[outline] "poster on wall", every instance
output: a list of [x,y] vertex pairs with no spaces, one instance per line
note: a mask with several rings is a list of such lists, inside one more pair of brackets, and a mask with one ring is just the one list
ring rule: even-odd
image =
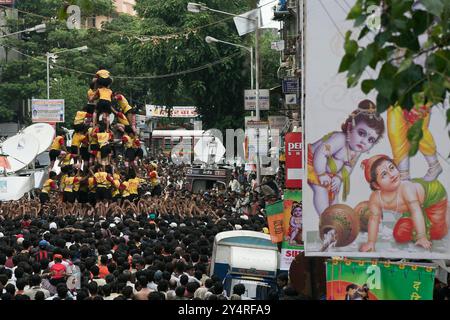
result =
[[302,236],[303,213],[302,206],[302,194],[301,190],[284,190],[283,211],[283,238],[280,256],[280,270],[289,270],[291,263],[300,252],[304,251],[304,244]]
[[432,300],[435,274],[436,270],[435,266],[426,266],[420,265],[370,261],[364,260],[328,260],[326,264],[327,294],[326,292],[327,300]]
[[[414,110],[405,113],[400,106],[391,106],[382,115],[377,112],[375,92],[365,95],[359,87],[347,88],[347,80],[344,73],[338,73],[339,64],[344,54],[344,33],[352,28],[352,21],[346,21],[346,14],[337,1],[314,1],[306,0],[305,55],[304,78],[305,84],[305,140],[307,184],[303,185],[304,227],[306,255],[314,256],[376,257],[418,259],[450,259],[449,210],[448,198],[450,175],[450,168],[447,156],[450,152],[450,142],[446,125],[445,113],[449,106],[414,106]],[[415,157],[409,155],[410,147],[407,137],[408,129],[417,121],[421,122],[424,134]],[[367,70],[361,79],[377,79],[376,70]],[[351,7],[356,1],[346,1]],[[326,14],[333,11],[332,17]]]

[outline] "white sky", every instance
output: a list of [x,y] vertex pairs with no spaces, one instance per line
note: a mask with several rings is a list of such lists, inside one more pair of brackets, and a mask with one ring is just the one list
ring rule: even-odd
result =
[[261,8],[262,19],[263,23],[263,28],[275,28],[279,29],[280,27],[280,22],[272,20],[274,14],[273,13],[273,8],[278,2],[278,0],[260,0],[260,6],[266,5],[265,6]]

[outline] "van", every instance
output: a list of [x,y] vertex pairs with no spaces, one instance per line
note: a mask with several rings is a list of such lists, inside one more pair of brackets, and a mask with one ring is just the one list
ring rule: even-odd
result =
[[270,291],[277,289],[276,282],[277,270],[279,263],[279,257],[277,245],[271,242],[270,236],[260,232],[240,230],[222,232],[216,235],[214,242],[211,264],[210,275],[214,274],[222,280],[228,296],[232,295],[232,290],[235,285],[241,283],[245,285],[246,291],[243,296],[250,299],[263,300],[267,298]]

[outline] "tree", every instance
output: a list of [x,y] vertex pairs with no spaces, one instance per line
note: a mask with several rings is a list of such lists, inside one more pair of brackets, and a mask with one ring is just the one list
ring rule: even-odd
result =
[[[40,23],[45,22],[47,26],[46,32],[38,34],[34,33],[24,38],[8,38],[2,41],[8,50],[18,50],[23,54],[20,60],[6,61],[2,67],[2,80],[0,87],[0,120],[5,121],[17,118],[23,122],[29,122],[29,115],[22,115],[19,111],[23,101],[33,98],[46,98],[46,62],[45,53],[57,51],[86,45],[90,48],[86,53],[76,52],[66,52],[58,56],[56,63],[51,63],[50,78],[51,89],[49,97],[65,99],[66,105],[66,121],[64,125],[70,127],[73,119],[72,115],[86,103],[86,94],[88,85],[99,65],[106,65],[112,73],[121,74],[125,68],[125,62],[122,56],[128,42],[119,33],[92,29],[68,30],[65,18],[55,18],[70,4],[79,4],[83,15],[109,14],[113,7],[112,0],[79,1],[47,0],[37,1],[23,0],[16,3],[16,7],[19,11],[19,19],[8,21],[10,32],[21,30]],[[135,19],[131,21],[127,16],[120,16],[115,19],[116,27],[133,30]],[[114,85],[117,90],[129,89],[129,86],[119,79]]]
[[[345,55],[342,59],[338,72],[347,72],[347,84],[349,88],[360,84],[362,91],[367,94],[374,89],[377,93],[377,107],[379,112],[385,112],[389,106],[397,104],[407,110],[429,103],[436,105],[443,102],[446,98],[450,87],[450,79],[449,75],[450,57],[449,43],[450,39],[450,0],[423,0],[419,2],[411,0],[398,1],[392,0],[357,0],[346,18],[354,21],[354,27],[360,28],[357,38],[352,37],[352,31],[347,31],[345,39]],[[421,124],[410,127],[408,138],[412,145],[410,155],[417,153],[418,144],[422,137]],[[379,71],[377,79],[368,79],[360,81],[362,74],[369,68]],[[373,13],[377,7],[381,12],[378,26],[377,17]],[[447,122],[450,122],[450,110],[447,110]],[[373,40],[368,40],[368,35],[375,33]]]
[[[198,107],[205,127],[209,128],[214,127],[220,129],[243,126],[243,92],[250,87],[250,57],[246,52],[234,47],[221,44],[207,44],[204,39],[208,35],[234,43],[241,43],[247,46],[251,45],[254,37],[252,33],[241,38],[237,35],[232,17],[208,12],[196,14],[191,13],[186,10],[188,0],[159,1],[155,0],[137,0],[136,9],[142,19],[142,26],[148,36],[141,41],[134,41],[128,53],[132,69],[137,73],[145,69],[149,74],[156,75],[177,73],[220,60],[224,57],[231,57],[226,60],[199,71],[166,78],[148,79],[148,85],[150,89],[150,98],[153,103],[171,106],[178,104],[194,104]],[[239,14],[247,11],[255,6],[255,1],[244,0],[232,1],[223,1],[212,0],[203,2],[209,7],[228,12]],[[275,72],[276,69],[267,72]]]

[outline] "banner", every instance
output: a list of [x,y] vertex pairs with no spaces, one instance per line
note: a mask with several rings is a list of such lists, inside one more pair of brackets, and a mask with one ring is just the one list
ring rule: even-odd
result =
[[289,270],[290,266],[296,255],[300,252],[304,250],[302,235],[303,214],[302,209],[302,194],[301,190],[284,190],[283,205],[283,239],[280,257],[280,270]]
[[[340,62],[345,54],[343,33],[352,29],[352,23],[346,19],[347,13],[342,10],[338,1],[307,1],[305,3],[306,17],[304,82],[305,86],[305,145],[307,164],[307,185],[303,187],[305,240],[306,255],[315,256],[381,257],[388,258],[425,259],[450,259],[449,210],[448,198],[450,175],[450,165],[447,157],[450,153],[450,143],[445,114],[449,110],[448,100],[442,105],[434,106],[415,103],[410,111],[404,110],[399,106],[391,106],[381,114],[377,113],[376,92],[364,94],[359,86],[347,88],[346,74],[338,72]],[[410,157],[410,145],[407,137],[409,128],[414,125],[422,127],[423,134],[417,154]],[[363,73],[361,80],[378,78],[375,70],[369,70]],[[333,14],[332,21],[322,5]],[[350,1],[349,6],[356,2]]]
[[32,99],[32,122],[40,122],[51,123],[64,122],[64,114],[65,110],[64,99],[49,99],[51,100],[43,99]]
[[285,135],[285,184],[287,188],[299,189],[302,188],[303,171],[302,158],[302,137],[300,132],[290,132]]
[[283,206],[283,201],[281,200],[266,206],[266,214],[268,222],[269,230],[272,243],[277,243],[283,241],[283,221],[284,217]]
[[428,266],[375,261],[359,260],[328,260],[326,264],[327,292],[327,300],[433,300],[433,295],[434,281],[436,268],[433,266]]
[[[198,114],[195,106],[172,106],[171,117],[174,118],[194,118],[198,116]],[[146,117],[151,118],[165,117],[169,117],[168,110],[166,106],[146,105]]]

